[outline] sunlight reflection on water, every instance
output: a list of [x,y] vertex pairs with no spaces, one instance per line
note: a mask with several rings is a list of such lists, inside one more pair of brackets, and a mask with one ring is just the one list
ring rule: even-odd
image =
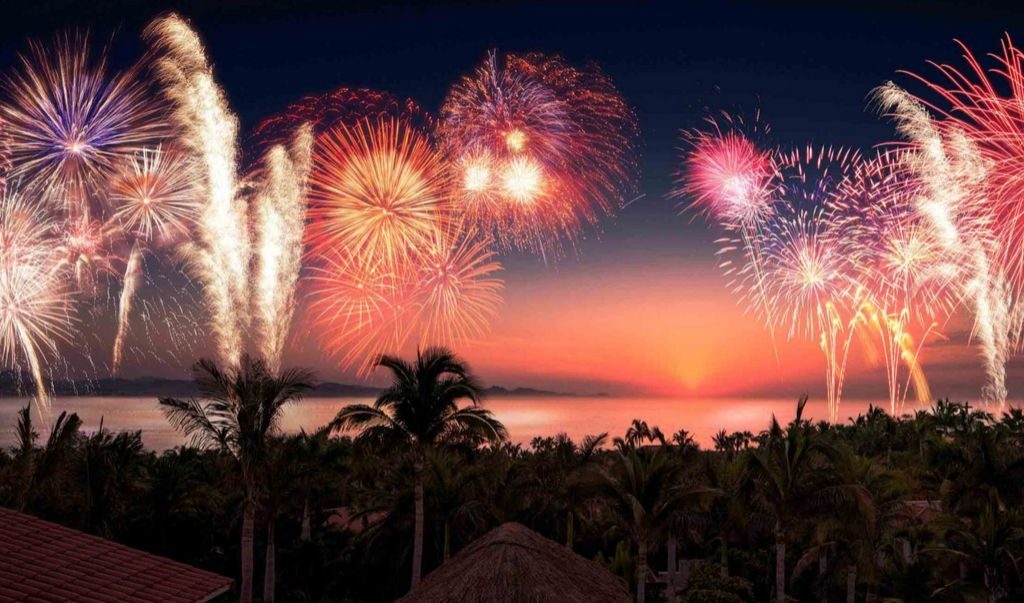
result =
[[[658,426],[668,436],[682,428],[687,429],[703,447],[709,447],[713,434],[722,429],[728,431],[749,430],[755,433],[766,428],[773,413],[784,423],[795,417],[796,399],[693,399],[582,397],[495,397],[484,402],[507,427],[513,441],[528,444],[533,437],[553,435],[563,431],[577,441],[586,435],[607,432],[612,436],[621,436],[634,418],[644,419],[651,426]],[[95,431],[102,420],[105,427],[115,431],[141,429],[145,446],[160,450],[176,446],[184,441],[165,420],[154,398],[124,397],[65,397],[52,400],[53,415],[65,410],[78,413],[86,431]],[[287,432],[312,431],[331,420],[340,408],[349,403],[370,403],[371,399],[347,398],[310,398],[287,408],[282,425]],[[25,405],[26,399],[4,398],[0,400],[0,446],[7,447],[13,443],[17,409]],[[865,412],[869,401],[849,400],[842,403],[841,416],[850,417]],[[806,419],[818,420],[827,417],[826,402],[811,400],[805,412]],[[903,412],[911,413],[920,407],[909,402]],[[37,426],[39,433],[46,431]]]

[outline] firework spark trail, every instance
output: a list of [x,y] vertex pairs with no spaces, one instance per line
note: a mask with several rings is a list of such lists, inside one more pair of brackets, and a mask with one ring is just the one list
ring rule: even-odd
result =
[[212,326],[220,360],[231,367],[238,364],[249,322],[248,290],[251,250],[246,205],[238,199],[237,148],[238,123],[216,81],[199,37],[181,17],[172,14],[158,19],[146,29],[145,36],[159,52],[157,72],[174,107],[173,117],[184,143],[197,159],[197,181],[201,183],[204,197],[198,221],[198,237],[187,249],[190,262],[203,284],[203,289],[212,314]]
[[9,367],[17,367],[19,357],[23,357],[35,381],[37,408],[41,417],[45,419],[49,403],[43,371],[44,353],[58,354],[58,342],[70,340],[69,293],[63,283],[67,276],[60,269],[60,258],[51,235],[53,224],[38,207],[27,205],[20,196],[7,189],[0,206],[0,363]]
[[1001,405],[1006,401],[1006,367],[1010,346],[1011,297],[1007,280],[993,264],[990,255],[992,244],[984,229],[974,228],[970,220],[973,205],[980,202],[970,194],[986,173],[985,166],[979,162],[970,142],[963,138],[944,138],[924,105],[904,90],[890,82],[877,90],[877,98],[882,108],[891,113],[897,124],[897,129],[913,146],[907,158],[912,170],[920,175],[928,192],[917,199],[917,207],[936,231],[944,248],[961,258],[960,269],[965,271],[964,293],[973,303],[976,334],[981,344],[989,381],[981,392],[986,399]]
[[773,153],[761,150],[746,136],[733,130],[743,126],[742,121],[726,115],[729,130],[724,131],[717,121],[710,120],[712,131],[699,130],[683,133],[690,149],[684,159],[684,168],[679,175],[678,186],[672,193],[672,197],[690,197],[692,201],[688,208],[704,213],[714,219],[724,231],[731,233],[738,232],[738,237],[727,237],[719,240],[720,249],[716,255],[726,258],[739,249],[743,259],[738,267],[730,260],[723,260],[720,265],[727,275],[738,279],[730,286],[745,298],[749,298],[756,312],[761,313],[768,327],[774,347],[775,318],[772,307],[767,301],[760,241],[767,221],[775,215],[780,176],[776,159]]
[[133,302],[142,278],[142,251],[137,243],[132,249],[129,257],[124,275],[118,310],[118,327],[113,347],[112,368],[112,375],[118,375],[123,357],[125,339],[128,333],[129,321]]
[[294,311],[294,295],[302,262],[304,229],[306,213],[306,184],[310,170],[313,139],[311,126],[304,126],[297,132],[289,149],[279,145],[273,147],[267,154],[265,170],[256,199],[257,244],[256,303],[262,356],[274,372],[278,371]]

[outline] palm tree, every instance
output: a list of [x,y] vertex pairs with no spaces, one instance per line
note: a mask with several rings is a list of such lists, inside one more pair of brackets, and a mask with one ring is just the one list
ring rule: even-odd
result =
[[223,370],[210,360],[202,359],[193,366],[194,378],[200,396],[191,399],[161,398],[159,403],[171,424],[190,438],[191,446],[218,449],[234,458],[240,471],[243,488],[242,507],[240,600],[244,603],[252,601],[254,515],[260,492],[261,476],[268,453],[268,440],[277,430],[284,405],[299,400],[316,385],[314,374],[305,369],[289,369],[278,375],[272,374],[264,361],[243,355],[238,368]]
[[52,424],[50,433],[45,444],[41,449],[37,449],[35,444],[38,437],[32,423],[30,406],[19,409],[15,433],[16,441],[13,460],[16,473],[16,484],[14,498],[15,507],[23,511],[30,505],[39,489],[60,488],[54,482],[67,470],[72,452],[79,435],[81,421],[76,414],[61,413]]
[[636,583],[636,603],[645,603],[648,570],[647,557],[650,546],[658,541],[677,522],[679,511],[712,493],[707,488],[691,488],[676,483],[682,469],[679,463],[659,448],[651,450],[639,450],[629,445],[620,445],[620,449],[614,456],[610,467],[598,466],[593,473],[593,488],[599,499],[605,502],[624,529],[637,550]]
[[795,420],[784,430],[773,415],[769,429],[764,435],[763,443],[749,458],[751,474],[761,502],[765,505],[774,522],[775,550],[776,561],[775,576],[776,600],[780,603],[785,603],[786,563],[787,532],[801,515],[802,511],[817,488],[819,473],[816,461],[827,446],[817,437],[812,428],[802,417],[807,400],[806,395],[799,400]]
[[850,448],[844,446],[835,448],[832,455],[832,482],[821,488],[819,498],[826,511],[826,517],[817,523],[817,531],[822,542],[806,551],[792,571],[796,576],[816,561],[830,557],[839,559],[846,568],[847,603],[853,603],[858,579],[867,584],[867,601],[875,601],[886,558],[894,558],[893,545],[896,527],[907,523],[910,519],[905,500],[909,487],[901,475],[884,467],[872,459],[859,456]]
[[1024,529],[1020,528],[1018,511],[1004,507],[996,494],[991,492],[978,517],[967,521],[960,518],[955,518],[945,535],[946,545],[938,551],[948,553],[967,565],[980,568],[983,579],[983,588],[990,603],[1009,600],[1008,582],[1012,579],[1019,582],[1021,578],[1018,563],[1024,544]]
[[[360,432],[357,439],[408,451],[412,455],[414,478],[415,521],[412,566],[412,586],[418,584],[422,574],[424,515],[423,507],[424,493],[423,477],[427,450],[458,442],[478,445],[485,442],[498,442],[507,438],[505,427],[487,410],[479,406],[482,388],[471,374],[469,366],[445,348],[430,348],[417,352],[415,361],[410,363],[398,357],[382,356],[376,365],[391,371],[391,384],[377,399],[373,405],[352,405],[342,409],[331,424],[333,430],[355,430]],[[470,406],[458,407],[459,400],[470,400]]]

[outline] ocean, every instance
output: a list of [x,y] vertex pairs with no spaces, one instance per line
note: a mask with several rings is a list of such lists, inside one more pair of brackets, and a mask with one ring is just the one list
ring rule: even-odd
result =
[[[767,427],[773,413],[783,423],[795,417],[796,399],[700,399],[597,397],[510,397],[490,398],[483,403],[507,426],[512,441],[527,445],[534,437],[554,435],[563,432],[578,442],[585,435],[606,432],[613,437],[622,435],[635,417],[642,419],[652,427],[657,425],[668,438],[679,429],[687,429],[700,445],[709,447],[714,434],[723,428],[727,431],[748,430],[755,433]],[[101,425],[110,430],[141,430],[144,444],[151,449],[164,450],[183,444],[186,440],[172,428],[161,412],[155,397],[56,397],[50,402],[53,417],[64,410],[79,414],[85,431],[95,431]],[[282,426],[285,432],[312,431],[328,422],[347,404],[373,402],[368,398],[309,398],[286,408]],[[10,447],[15,437],[16,412],[28,402],[23,398],[0,398],[0,447]],[[867,410],[869,402],[862,400],[843,400],[840,417],[854,417]],[[825,400],[811,400],[805,411],[805,418],[815,420],[828,418]],[[919,408],[916,402],[908,402],[903,412],[910,413]],[[45,432],[34,413],[42,440]]]

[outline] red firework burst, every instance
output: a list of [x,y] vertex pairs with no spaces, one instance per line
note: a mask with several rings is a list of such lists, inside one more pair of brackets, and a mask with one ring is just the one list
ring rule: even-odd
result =
[[625,194],[635,186],[636,174],[635,155],[638,133],[634,115],[608,77],[593,64],[578,70],[559,57],[536,54],[498,56],[493,52],[486,61],[452,88],[442,108],[439,135],[458,172],[453,179],[468,220],[505,246],[545,253],[559,250],[561,239],[574,240],[584,224],[592,223],[622,203]]

